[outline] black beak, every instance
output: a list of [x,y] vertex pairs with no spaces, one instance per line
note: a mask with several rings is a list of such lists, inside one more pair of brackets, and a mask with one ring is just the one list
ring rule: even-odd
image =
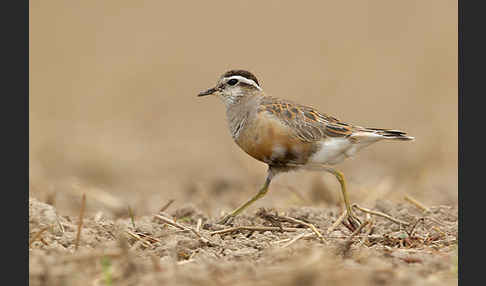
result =
[[217,90],[217,88],[211,88],[207,90],[199,93],[198,95],[199,97],[201,96],[205,96],[210,95],[216,92]]

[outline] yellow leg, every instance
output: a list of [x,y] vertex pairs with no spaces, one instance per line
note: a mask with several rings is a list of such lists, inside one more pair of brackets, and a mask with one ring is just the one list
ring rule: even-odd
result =
[[343,173],[339,171],[329,167],[325,167],[324,169],[334,175],[340,183],[344,201],[346,209],[347,214],[347,218],[352,228],[356,229],[361,223],[357,216],[356,216],[352,210],[352,208],[348,198],[346,184]]
[[229,214],[224,217],[217,222],[219,224],[226,224],[230,223],[232,219],[242,212],[245,209],[253,203],[264,196],[268,191],[269,186],[274,174],[270,168],[269,167],[268,174],[266,180],[264,184],[258,192],[258,193],[251,198],[246,202],[236,209]]

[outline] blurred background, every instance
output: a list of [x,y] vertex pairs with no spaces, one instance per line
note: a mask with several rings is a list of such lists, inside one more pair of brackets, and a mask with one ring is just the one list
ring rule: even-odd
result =
[[[30,5],[30,28],[29,195],[52,204],[64,215],[78,214],[82,193],[87,194],[87,210],[91,213],[101,211],[112,216],[126,216],[128,206],[138,215],[155,213],[170,200],[174,200],[172,207],[191,205],[212,216],[231,210],[254,194],[264,181],[266,166],[247,155],[233,142],[227,127],[224,105],[215,97],[197,98],[197,93],[214,85],[221,74],[230,69],[246,69],[256,74],[265,93],[315,107],[344,121],[363,126],[404,130],[417,139],[413,142],[379,142],[337,166],[347,177],[351,201],[373,208],[378,198],[400,203],[407,194],[427,205],[457,204],[458,110],[457,99],[457,1],[444,0],[374,1],[207,1],[48,1],[31,0]],[[250,208],[250,212],[262,206],[282,209],[293,206],[329,207],[340,204],[339,184],[331,175],[308,172],[296,172],[279,176],[272,184],[268,195]]]

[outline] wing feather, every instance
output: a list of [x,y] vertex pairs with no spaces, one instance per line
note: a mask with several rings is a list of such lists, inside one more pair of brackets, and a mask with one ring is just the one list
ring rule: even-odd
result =
[[265,96],[262,100],[259,107],[258,112],[265,112],[271,114],[285,124],[293,129],[296,137],[305,142],[313,142],[320,141],[328,137],[346,137],[351,135],[354,131],[359,129],[360,127],[341,122],[336,118],[327,114],[320,112],[314,108],[298,104],[288,100]]

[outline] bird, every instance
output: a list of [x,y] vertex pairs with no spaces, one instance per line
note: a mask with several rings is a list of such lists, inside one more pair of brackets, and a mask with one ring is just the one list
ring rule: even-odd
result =
[[226,108],[226,117],[231,135],[236,143],[242,150],[255,159],[267,164],[267,174],[263,185],[256,194],[237,208],[217,221],[218,224],[226,225],[231,223],[235,217],[252,204],[263,197],[268,192],[271,181],[278,174],[296,170],[323,171],[333,174],[340,183],[346,214],[343,223],[352,230],[358,228],[361,222],[353,211],[348,197],[345,179],[343,173],[333,167],[347,158],[351,157],[364,148],[378,141],[412,141],[415,137],[407,136],[405,132],[397,130],[377,128],[366,128],[344,122],[331,115],[319,111],[315,108],[268,95],[264,92],[254,74],[244,69],[231,69],[220,76],[215,86],[199,93],[199,97],[211,95],[217,96],[224,104]]

